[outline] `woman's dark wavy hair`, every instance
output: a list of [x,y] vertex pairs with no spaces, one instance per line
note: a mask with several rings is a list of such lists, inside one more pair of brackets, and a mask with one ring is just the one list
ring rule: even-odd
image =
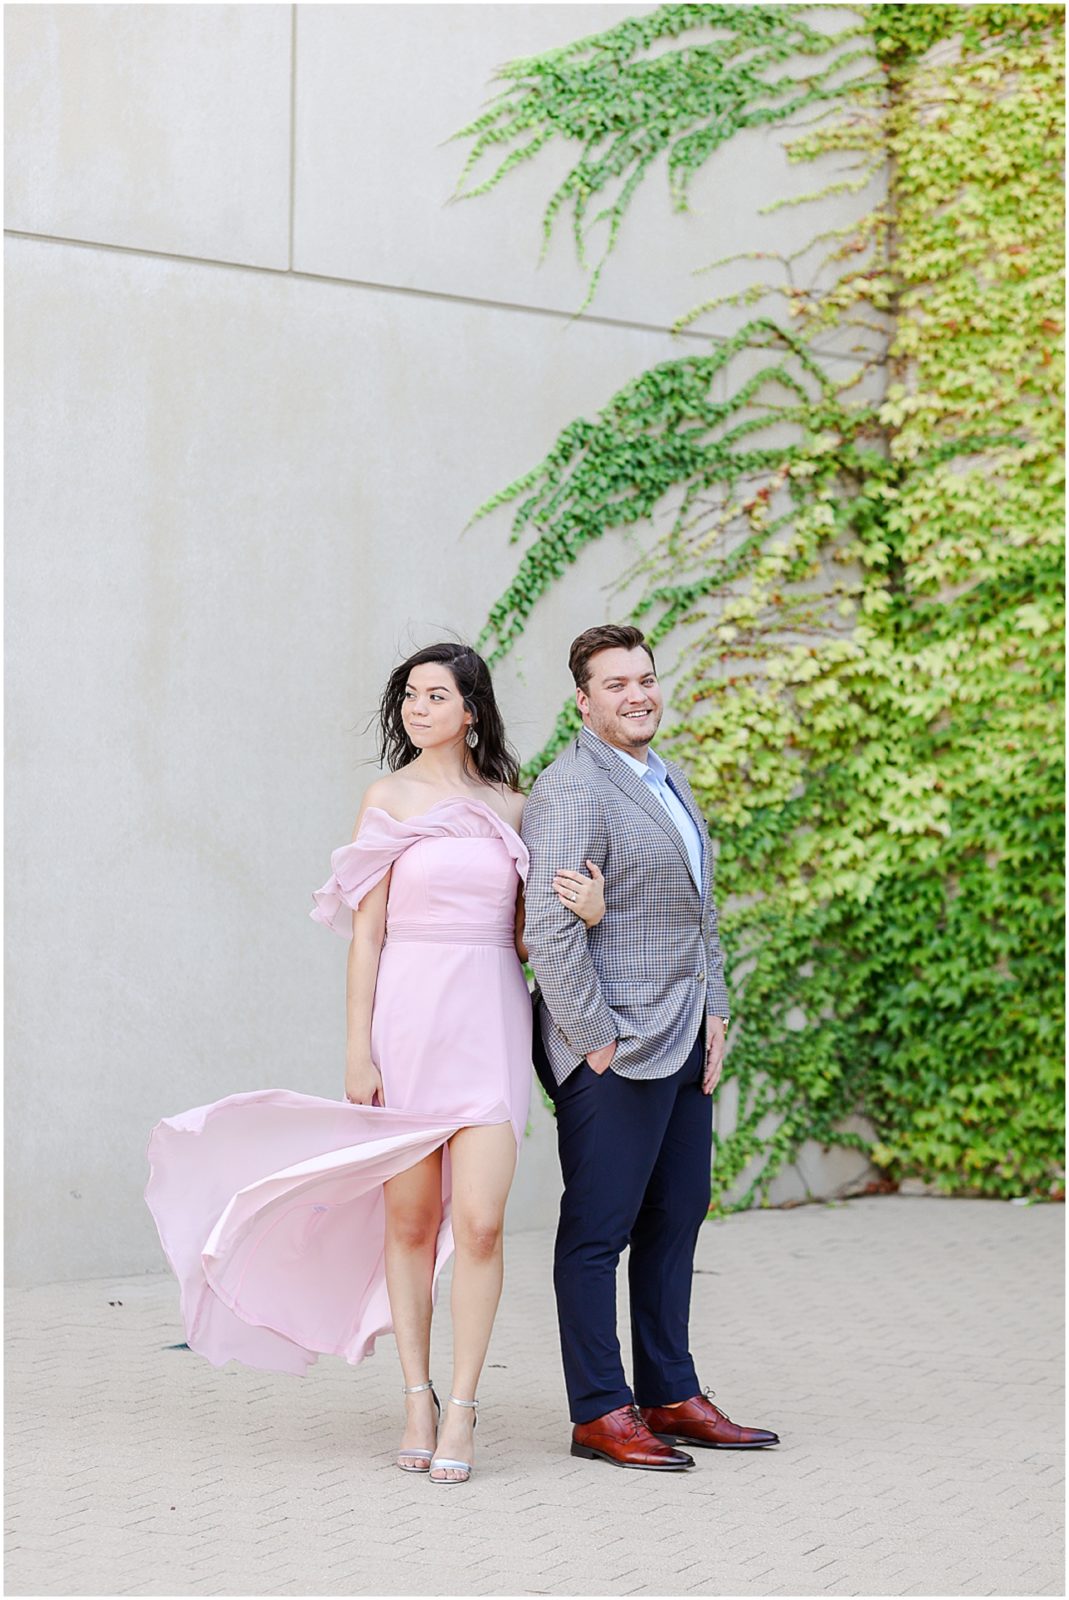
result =
[[488,667],[482,657],[468,645],[446,642],[431,645],[412,654],[391,673],[379,705],[380,739],[380,759],[392,772],[410,763],[421,753],[406,734],[401,714],[408,677],[415,667],[426,664],[441,664],[448,668],[471,716],[479,739],[475,748],[465,747],[466,761],[485,782],[504,784],[515,790],[519,788],[519,760],[507,742]]

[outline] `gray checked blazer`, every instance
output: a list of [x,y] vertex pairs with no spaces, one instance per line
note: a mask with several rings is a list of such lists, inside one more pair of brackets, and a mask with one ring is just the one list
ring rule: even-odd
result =
[[[628,1079],[658,1079],[678,1072],[692,1048],[704,1014],[729,1015],[723,956],[712,894],[711,853],[706,839],[702,894],[691,876],[685,844],[667,812],[642,779],[600,742],[582,733],[537,779],[524,810],[521,832],[532,857],[525,892],[525,939],[543,1003],[536,1008],[545,1053],[555,1081],[560,1085],[589,1053],[619,1040],[611,1070]],[[592,930],[562,906],[551,888],[555,870],[563,867],[586,872],[587,857],[601,868],[605,879],[606,916]],[[666,762],[673,785],[704,837],[707,830],[682,770]]]

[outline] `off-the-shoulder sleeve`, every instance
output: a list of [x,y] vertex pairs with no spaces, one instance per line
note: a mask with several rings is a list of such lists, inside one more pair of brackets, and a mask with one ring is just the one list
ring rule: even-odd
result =
[[354,841],[335,850],[331,856],[332,876],[313,896],[316,903],[310,916],[345,938],[352,938],[352,912],[408,847],[422,839],[436,837],[498,837],[511,855],[519,878],[526,881],[529,862],[527,848],[518,834],[486,804],[458,796],[443,800],[418,817],[400,821],[378,807],[367,807]]
[[366,895],[381,881],[397,857],[412,842],[403,826],[381,811],[369,809],[365,814],[356,838],[350,843],[333,850],[331,857],[332,875],[319,890],[312,892],[315,905],[310,916],[347,940],[352,937],[352,912]]

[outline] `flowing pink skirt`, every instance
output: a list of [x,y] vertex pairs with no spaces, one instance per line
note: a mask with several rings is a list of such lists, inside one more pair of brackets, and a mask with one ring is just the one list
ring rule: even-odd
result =
[[[516,951],[496,945],[387,941],[381,956],[372,1030],[373,1051],[383,1076],[386,1106],[354,1106],[279,1089],[238,1094],[161,1121],[151,1135],[146,1198],[181,1290],[181,1311],[189,1346],[218,1366],[233,1358],[253,1368],[301,1374],[323,1352],[357,1363],[373,1351],[377,1336],[392,1329],[384,1269],[384,1183],[442,1146],[462,1127],[510,1123],[519,1145],[528,1115],[531,1073],[531,1006]],[[443,1219],[438,1236],[434,1283],[452,1250],[448,1149],[443,1157]]]

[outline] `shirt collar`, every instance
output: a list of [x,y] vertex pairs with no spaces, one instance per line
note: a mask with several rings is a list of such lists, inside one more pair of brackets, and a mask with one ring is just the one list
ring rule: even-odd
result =
[[667,769],[662,759],[650,746],[647,751],[647,762],[643,763],[637,758],[602,739],[588,726],[584,724],[583,733],[596,741],[629,766],[645,781],[651,781],[659,787],[667,782]]

